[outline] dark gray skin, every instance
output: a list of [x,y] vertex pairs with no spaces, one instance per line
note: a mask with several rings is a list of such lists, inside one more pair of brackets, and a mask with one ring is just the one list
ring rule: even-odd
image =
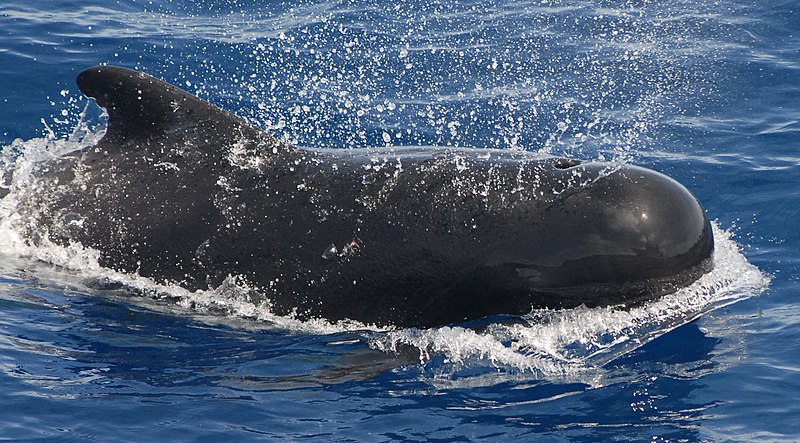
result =
[[164,82],[136,71],[115,67],[93,67],[78,75],[79,88],[109,112],[108,131],[100,142],[50,166],[42,178],[48,192],[36,192],[27,198],[31,242],[41,241],[42,233],[59,244],[77,242],[100,251],[100,265],[197,290],[217,287],[233,275],[254,289],[253,296],[270,302],[273,312],[302,318],[351,319],[370,324],[423,327],[463,322],[497,314],[526,314],[534,308],[570,308],[578,306],[629,305],[666,294],[693,282],[712,267],[713,235],[704,210],[689,190],[660,173],[637,167],[575,161],[520,152],[468,149],[302,149],[284,144],[238,118]]

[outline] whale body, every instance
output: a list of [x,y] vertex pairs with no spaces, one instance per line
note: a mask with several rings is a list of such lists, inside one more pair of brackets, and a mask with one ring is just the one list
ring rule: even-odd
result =
[[96,250],[101,266],[194,290],[216,288],[232,277],[243,283],[276,314],[300,318],[349,319],[377,325],[425,327],[458,323],[500,314],[523,315],[534,309],[637,304],[687,286],[712,268],[714,242],[709,220],[697,199],[684,186],[658,172],[634,166],[581,161],[506,150],[439,148],[319,149],[295,147],[278,140],[237,117],[154,77],[129,69],[105,66],[86,69],[76,80],[81,90],[108,111],[107,131],[99,142],[50,163],[40,175],[42,186],[19,200],[28,225],[22,230],[30,243],[79,244]]

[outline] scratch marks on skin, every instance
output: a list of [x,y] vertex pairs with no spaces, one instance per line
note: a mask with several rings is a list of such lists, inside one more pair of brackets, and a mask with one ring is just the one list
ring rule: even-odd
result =
[[164,170],[165,172],[171,170],[176,172],[180,172],[180,169],[176,163],[171,162],[161,161],[162,162],[157,162],[153,163],[153,166],[160,169]]
[[363,247],[363,242],[359,237],[354,237],[349,243],[345,243],[340,250],[335,243],[331,243],[321,255],[323,259],[328,260],[338,259],[342,261],[349,261],[349,259],[357,255]]
[[[392,193],[399,182],[403,169],[402,161],[400,157],[382,156],[383,157],[372,156],[367,164],[363,165],[364,174],[362,175],[361,182],[364,186],[365,190],[358,198],[358,202],[362,204],[367,210],[374,211],[387,200],[388,196]],[[379,185],[381,187],[374,192],[370,192],[373,185]]]
[[[237,167],[243,170],[261,171],[271,161],[255,149],[253,143],[243,138],[241,138],[228,149],[226,153],[226,158],[229,164]],[[273,147],[273,154],[277,154],[277,147]]]
[[224,191],[233,192],[241,192],[242,190],[241,188],[237,187],[230,183],[230,179],[226,176],[220,175],[216,181],[216,185],[223,189]]
[[[426,211],[440,212],[457,209],[459,205],[468,205],[481,211],[500,212],[511,210],[519,205],[527,205],[534,201],[554,199],[565,192],[579,190],[614,172],[610,170],[598,177],[593,174],[585,174],[581,168],[570,169],[578,164],[564,164],[562,160],[555,159],[543,162],[541,158],[532,157],[527,161],[526,154],[509,152],[497,153],[488,152],[476,154],[444,149],[417,163],[412,175],[403,177],[403,167],[398,155],[372,156],[360,168],[364,171],[361,177],[362,191],[356,200],[368,211],[374,211],[390,200],[389,196],[399,188],[406,193],[411,190],[409,197],[431,206]],[[510,162],[516,163],[515,173],[506,174]],[[443,205],[453,206],[446,209]]]

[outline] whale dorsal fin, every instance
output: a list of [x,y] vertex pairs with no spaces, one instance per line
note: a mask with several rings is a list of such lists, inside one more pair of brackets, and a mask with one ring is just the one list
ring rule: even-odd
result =
[[280,145],[278,141],[235,115],[218,108],[174,86],[146,74],[126,68],[109,66],[97,66],[81,72],[77,79],[77,84],[83,93],[94,98],[101,107],[105,108],[109,116],[107,132],[97,148],[107,152],[116,149],[146,149],[151,151],[183,141],[197,149],[219,151],[241,141]]

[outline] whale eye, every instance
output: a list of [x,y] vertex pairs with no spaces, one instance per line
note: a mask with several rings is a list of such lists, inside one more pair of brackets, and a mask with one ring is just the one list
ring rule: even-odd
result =
[[569,159],[557,159],[554,164],[554,167],[558,169],[567,169],[581,164],[581,161],[577,160]]

